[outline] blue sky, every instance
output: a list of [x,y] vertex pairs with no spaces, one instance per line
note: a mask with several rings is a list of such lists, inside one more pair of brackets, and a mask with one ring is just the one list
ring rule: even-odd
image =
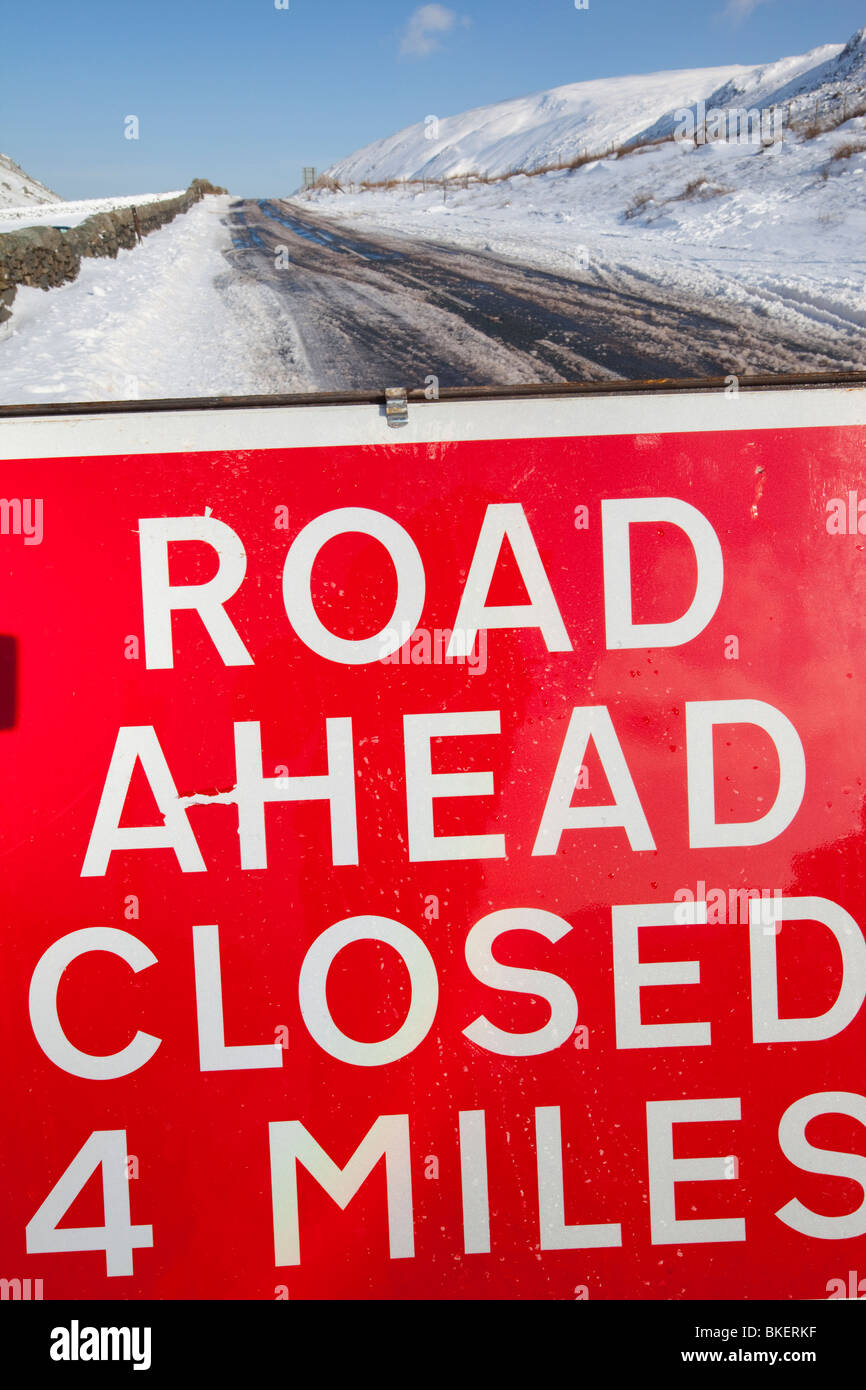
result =
[[[713,0],[685,6],[681,0],[589,0],[589,9],[577,11],[573,0],[458,0],[423,7],[405,0],[287,0],[207,0],[31,0],[30,4],[7,6],[3,21],[3,70],[0,79],[0,149],[67,198],[184,187],[193,176],[209,177],[240,195],[276,195],[296,188],[304,163],[323,167],[360,146],[419,120],[581,79],[666,69],[763,62],[847,38],[866,22],[865,0]],[[139,140],[124,139],[124,118],[139,117]]]

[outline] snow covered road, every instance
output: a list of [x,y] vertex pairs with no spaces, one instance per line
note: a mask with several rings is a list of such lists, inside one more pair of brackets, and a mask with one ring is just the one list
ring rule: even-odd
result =
[[381,232],[367,224],[362,231],[289,202],[261,200],[234,205],[228,217],[233,240],[232,260],[240,276],[264,287],[286,304],[305,362],[297,364],[318,390],[381,388],[389,384],[422,385],[431,374],[444,386],[587,379],[717,375],[746,371],[802,371],[864,366],[833,324],[775,322],[764,304],[753,307],[690,295],[612,265],[590,279],[576,279],[472,250]]
[[225,221],[231,199],[210,196],[132,249],[120,251],[116,259],[84,260],[77,280],[47,292],[34,288],[19,288],[11,320],[0,329],[0,404],[27,404],[292,391],[305,389],[308,380],[286,365],[281,354],[289,330],[282,313],[264,292],[234,274],[225,254],[231,243]]
[[234,202],[227,197],[211,197],[115,260],[85,261],[77,281],[49,292],[21,289],[0,352],[0,404],[339,390],[423,387],[434,376],[442,387],[546,381],[691,376],[857,368],[866,365],[862,331],[816,303],[796,303],[796,312],[775,313],[779,285],[763,286],[745,302],[656,278],[643,268],[597,258],[589,274],[568,274],[462,246],[329,218],[294,201],[266,200]]

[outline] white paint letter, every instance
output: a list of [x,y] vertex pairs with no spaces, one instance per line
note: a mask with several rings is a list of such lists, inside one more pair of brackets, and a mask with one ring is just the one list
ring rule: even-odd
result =
[[[286,558],[283,576],[283,595],[286,612],[296,633],[311,650],[330,661],[351,665],[369,663],[380,660],[398,649],[405,639],[400,635],[404,626],[411,634],[420,620],[425,598],[425,578],[422,560],[411,537],[396,521],[377,511],[350,506],[320,515],[303,528],[292,544]],[[393,613],[380,632],[366,638],[354,640],[339,637],[323,625],[314,606],[311,589],[312,570],[321,549],[330,540],[345,533],[360,533],[376,540],[387,550],[397,576],[397,596]]]
[[[472,652],[479,629],[539,628],[549,651],[571,651],[572,647],[522,506],[518,504],[492,504],[487,507],[446,655],[449,659]],[[487,606],[486,601],[503,542],[507,536],[530,601],[527,605]]]
[[483,1110],[458,1112],[464,1240],[464,1253],[490,1253],[489,1203],[485,1115]]
[[[533,856],[557,854],[563,830],[624,827],[632,850],[654,850],[655,844],[608,710],[605,706],[587,706],[573,709],[533,850]],[[571,807],[571,801],[585,757],[590,737],[594,742],[615,800],[613,805]]]
[[234,727],[237,785],[233,799],[237,800],[241,861],[242,869],[263,869],[268,867],[264,803],[327,800],[330,807],[332,862],[335,866],[358,863],[358,853],[352,727],[351,718],[326,719],[327,773],[319,776],[263,777],[260,723],[252,721],[236,723]]
[[779,1144],[786,1158],[803,1171],[846,1178],[856,1182],[864,1192],[863,1199],[855,1210],[844,1215],[828,1216],[813,1212],[797,1199],[793,1199],[775,1213],[780,1220],[801,1234],[817,1239],[837,1240],[854,1238],[866,1234],[866,1158],[862,1155],[822,1149],[810,1144],[804,1132],[810,1120],[824,1114],[839,1114],[850,1116],[866,1127],[866,1098],[856,1093],[842,1092],[825,1092],[805,1096],[794,1102],[783,1115],[779,1127]]
[[[708,625],[715,613],[722,595],[724,575],[722,551],[717,535],[703,514],[690,504],[676,498],[630,498],[601,501],[607,649],[674,647],[691,641]],[[672,525],[685,532],[694,548],[698,570],[696,591],[689,607],[679,619],[663,623],[634,624],[632,620],[632,587],[629,528],[632,523]]]
[[558,976],[547,972],[504,965],[493,959],[492,948],[499,935],[516,930],[535,932],[554,944],[572,929],[561,917],[539,909],[514,909],[497,910],[478,921],[468,933],[465,948],[466,959],[473,976],[485,985],[515,993],[537,996],[546,1000],[551,1010],[550,1020],[535,1032],[514,1034],[499,1028],[482,1015],[462,1031],[474,1043],[498,1055],[520,1057],[541,1055],[561,1046],[573,1033],[578,1018],[578,1003],[570,986]]
[[538,1179],[540,1246],[542,1250],[577,1249],[619,1247],[622,1243],[621,1227],[619,1223],[591,1225],[566,1225],[564,1217],[564,1185],[560,1106],[548,1106],[535,1108]]
[[411,862],[492,858],[505,858],[505,840],[502,834],[436,836],[434,832],[433,798],[487,796],[494,793],[493,773],[489,772],[438,774],[432,772],[430,743],[433,738],[498,734],[500,730],[500,711],[466,711],[468,712],[404,715],[404,731],[409,857]]
[[254,1045],[225,1045],[219,936],[218,925],[198,925],[192,927],[196,1002],[201,1071],[235,1070],[280,1067],[283,1063],[283,1048],[280,1042]]
[[385,1159],[390,1255],[392,1259],[414,1257],[414,1240],[410,1148],[408,1115],[379,1116],[344,1168],[340,1169],[299,1121],[273,1122],[269,1125],[275,1255],[276,1266],[300,1264],[299,1210],[297,1184],[297,1164],[301,1164],[343,1211],[383,1155]]
[[[338,1060],[357,1066],[378,1066],[399,1060],[413,1051],[427,1035],[434,1020],[438,1004],[438,979],[433,959],[421,938],[399,922],[376,916],[357,916],[332,925],[313,942],[304,959],[299,976],[300,1010],[308,1031],[322,1049]],[[333,960],[346,945],[363,940],[385,942],[400,955],[410,976],[411,999],[407,1015],[402,1025],[391,1037],[377,1042],[362,1042],[349,1038],[334,1022],[327,1001],[327,975]]]
[[[120,850],[173,848],[182,872],[205,872],[206,868],[184,810],[179,801],[176,787],[153,726],[120,727],[81,872],[82,877],[101,876],[106,873],[111,853]],[[136,760],[139,759],[164,822],[161,826],[120,827],[120,822]]]
[[148,1062],[160,1045],[161,1040],[139,1030],[125,1049],[106,1055],[88,1054],[75,1047],[65,1035],[57,1013],[57,992],[63,973],[70,964],[81,956],[96,951],[108,952],[119,957],[136,973],[156,963],[156,957],[139,939],[119,929],[94,927],[74,931],[54,942],[45,952],[34,969],[29,990],[29,1010],[34,1035],[45,1055],[59,1068],[74,1076],[89,1080],[111,1080],[132,1074]]
[[737,1098],[681,1100],[647,1102],[647,1136],[651,1238],[654,1245],[726,1242],[737,1242],[746,1240],[745,1222],[742,1218],[704,1219],[676,1219],[676,1182],[714,1181],[729,1178],[728,1157],[720,1156],[684,1159],[673,1157],[673,1125],[684,1123],[702,1123],[740,1120],[742,1102]]
[[[686,731],[690,848],[726,847],[764,844],[774,839],[788,827],[799,809],[805,790],[806,772],[805,755],[797,730],[784,714],[766,702],[750,699],[686,702]],[[717,824],[715,818],[715,786],[713,744],[713,729],[716,724],[753,724],[764,730],[774,743],[779,761],[780,774],[778,791],[773,806],[757,820]]]
[[[172,611],[192,609],[197,612],[226,666],[253,665],[253,660],[222,605],[238,591],[246,572],[246,554],[241,540],[230,527],[210,515],[201,516],[139,519],[139,537],[146,662],[147,669],[172,669],[174,664],[171,618]],[[172,586],[169,579],[168,544],[182,541],[200,541],[213,548],[218,555],[219,565],[216,575],[204,584]]]
[[[823,897],[779,897],[774,900],[749,901],[752,993],[753,1037],[756,1043],[815,1041],[835,1036],[846,1028],[856,1016],[866,998],[866,943],[858,923],[839,905]],[[778,1010],[777,932],[766,929],[779,921],[817,921],[827,927],[837,940],[842,955],[843,975],[838,995],[832,1006],[823,1014],[805,1018],[780,1018]],[[771,923],[767,919],[768,909]]]
[[669,925],[701,925],[707,923],[707,905],[705,901],[612,906],[612,935],[617,1049],[654,1047],[710,1045],[711,1025],[706,1022],[644,1024],[641,1020],[640,992],[642,987],[694,984],[701,982],[699,961],[660,961],[645,963],[639,960],[639,928]]

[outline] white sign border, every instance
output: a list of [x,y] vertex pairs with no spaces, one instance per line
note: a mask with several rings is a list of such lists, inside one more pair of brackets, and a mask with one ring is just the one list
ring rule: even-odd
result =
[[408,424],[394,429],[388,425],[382,405],[368,404],[210,408],[0,418],[0,459],[85,458],[174,453],[204,453],[305,448],[388,446],[544,438],[652,435],[866,425],[866,386],[723,391],[673,391],[660,394],[587,395],[410,403]]

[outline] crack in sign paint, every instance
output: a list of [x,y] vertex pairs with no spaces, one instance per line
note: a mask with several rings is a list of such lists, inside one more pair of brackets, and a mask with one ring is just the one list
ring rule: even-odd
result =
[[237,785],[225,791],[217,789],[212,791],[179,795],[177,799],[180,807],[185,809],[192,806],[218,804],[228,805],[237,803]]
[[758,516],[758,504],[761,499],[763,493],[765,480],[765,470],[762,465],[757,465],[755,470],[756,478],[753,501],[751,508],[751,517],[755,520]]

